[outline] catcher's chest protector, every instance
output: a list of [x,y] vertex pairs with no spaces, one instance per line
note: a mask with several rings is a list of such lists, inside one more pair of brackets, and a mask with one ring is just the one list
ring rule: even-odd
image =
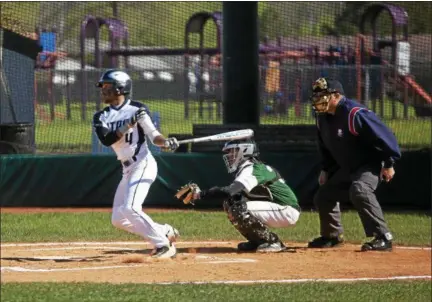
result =
[[224,202],[224,209],[227,211],[229,219],[234,226],[247,240],[257,242],[264,242],[273,243],[278,242],[279,238],[264,225],[259,219],[255,217],[247,210],[247,206],[245,201],[238,201],[234,202],[231,200]]

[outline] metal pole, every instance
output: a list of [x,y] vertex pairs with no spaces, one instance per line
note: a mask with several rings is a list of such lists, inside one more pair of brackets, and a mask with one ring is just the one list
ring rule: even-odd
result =
[[224,124],[249,124],[252,126],[259,126],[260,111],[259,108],[259,49],[258,26],[258,2],[223,2],[223,41],[222,45],[223,69],[223,95],[224,109],[223,120]]

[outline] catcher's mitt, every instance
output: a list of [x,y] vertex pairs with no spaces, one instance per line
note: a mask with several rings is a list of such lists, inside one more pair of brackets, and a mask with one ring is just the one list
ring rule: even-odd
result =
[[184,204],[194,204],[194,194],[198,193],[202,192],[201,191],[197,184],[193,183],[189,183],[181,187],[175,195],[176,198],[183,201]]

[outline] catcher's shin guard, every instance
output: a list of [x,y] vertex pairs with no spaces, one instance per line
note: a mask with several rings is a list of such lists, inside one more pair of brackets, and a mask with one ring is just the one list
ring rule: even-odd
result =
[[262,223],[259,219],[255,217],[247,210],[247,206],[245,201],[236,201],[228,200],[223,203],[224,210],[227,212],[230,221],[237,230],[248,240],[252,242],[258,242],[275,243],[280,241],[277,235],[269,230],[267,226]]

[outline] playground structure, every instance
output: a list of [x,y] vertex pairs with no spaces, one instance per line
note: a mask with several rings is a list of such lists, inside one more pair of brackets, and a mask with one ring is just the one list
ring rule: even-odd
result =
[[[360,34],[357,35],[355,49],[351,46],[343,47],[337,46],[321,51],[318,46],[296,49],[289,49],[282,46],[282,38],[278,38],[277,46],[269,46],[266,42],[259,46],[261,71],[264,81],[265,90],[280,98],[279,102],[287,104],[290,93],[286,90],[287,82],[281,69],[284,65],[293,69],[300,69],[306,65],[299,65],[301,60],[307,60],[308,65],[321,66],[343,65],[350,66],[355,66],[356,98],[362,102],[367,98],[370,75],[365,72],[365,66],[381,66],[386,68],[380,68],[380,78],[374,82],[379,84],[380,111],[383,115],[384,97],[390,97],[404,104],[404,118],[408,117],[408,105],[414,106],[417,116],[432,116],[432,103],[431,96],[418,84],[410,73],[410,51],[408,39],[408,16],[405,10],[398,6],[387,4],[374,4],[367,7],[364,12],[360,24]],[[174,55],[183,54],[185,71],[184,110],[185,118],[189,117],[190,108],[189,103],[190,98],[188,72],[190,68],[190,56],[199,55],[199,65],[194,70],[198,79],[196,89],[199,94],[199,117],[203,116],[203,100],[215,101],[220,106],[221,101],[220,94],[216,91],[221,88],[222,81],[220,72],[211,72],[219,69],[221,60],[221,54],[222,16],[221,12],[200,12],[191,16],[186,24],[185,33],[185,49],[176,49],[119,51],[109,51],[108,55],[112,56],[153,55]],[[390,15],[392,22],[392,35],[391,40],[378,40],[378,17],[385,12]],[[213,21],[217,29],[216,48],[204,48],[204,27],[207,21]],[[294,105],[296,115],[301,116],[302,89],[304,84],[299,77],[294,81],[295,89]],[[203,74],[205,69],[210,71],[209,85],[213,93],[205,93],[203,87]],[[199,48],[193,49],[189,47],[189,37],[191,33],[199,35]],[[366,31],[368,22],[372,29],[372,49],[368,49]],[[383,49],[390,47],[392,56],[388,62],[383,56]],[[375,98],[372,102],[373,110],[377,110]],[[393,106],[393,116],[396,116],[394,101]],[[402,39],[397,33],[402,29]]]
[[[105,18],[95,17],[87,14],[81,24],[80,33],[80,46],[81,68],[84,71],[86,67],[86,53],[85,44],[86,38],[93,38],[94,42],[94,59],[93,66],[99,69],[104,67],[102,63],[102,53],[100,49],[100,30],[104,25],[108,31],[111,50],[115,50],[119,49],[122,42],[126,52],[128,49],[128,37],[129,35],[127,26],[122,21],[115,18]],[[87,93],[87,88],[88,80],[86,72],[82,72],[80,79],[81,79],[81,99],[82,105],[81,116],[82,120],[86,120],[86,106],[88,94]],[[119,60],[118,56],[111,56],[108,67],[114,67],[119,68]],[[129,68],[128,57],[124,57],[125,62],[124,66],[125,70]],[[100,100],[97,99],[95,108],[100,109]]]
[[[331,46],[327,49],[321,49],[317,46],[300,47],[296,49],[285,47],[282,36],[278,38],[276,45],[270,45],[266,38],[259,47],[261,76],[264,94],[274,99],[274,103],[282,104],[279,109],[272,108],[273,112],[284,114],[289,104],[294,106],[296,116],[303,116],[301,104],[305,101],[304,91],[308,89],[309,79],[303,80],[300,74],[303,69],[311,66],[315,68],[316,76],[321,76],[325,67],[342,65],[352,67],[352,81],[355,85],[355,97],[361,101],[368,100],[371,76],[375,79],[372,85],[377,86],[381,115],[383,111],[383,98],[388,97],[404,104],[404,118],[408,117],[408,106],[414,106],[417,116],[432,116],[432,97],[418,84],[410,73],[410,51],[408,39],[408,15],[402,7],[386,4],[372,4],[365,9],[359,25],[360,31],[352,45],[343,46]],[[187,120],[195,109],[190,102],[192,98],[199,101],[198,116],[203,117],[206,110],[211,117],[216,103],[216,118],[220,117],[222,103],[221,40],[223,32],[221,12],[198,12],[190,17],[185,25],[184,40],[184,47],[175,49],[130,49],[128,45],[129,32],[126,24],[117,18],[101,18],[87,15],[82,21],[80,34],[81,58],[81,70],[85,70],[87,57],[85,46],[85,38],[93,38],[95,45],[93,66],[97,68],[129,68],[128,57],[133,56],[147,56],[170,55],[183,57],[184,67],[183,82],[184,116]],[[380,32],[377,20],[382,13],[388,13],[392,21],[392,35],[390,40],[382,40],[378,38]],[[210,21],[216,25],[216,45],[213,49],[204,47],[204,26]],[[86,118],[87,88],[87,76],[85,71],[80,76],[82,83],[81,99],[82,105],[82,120]],[[99,46],[100,38],[100,28],[107,26],[111,48],[107,51],[101,51]],[[190,34],[199,34],[199,48],[190,48]],[[391,55],[389,60],[384,59],[383,50],[391,49]],[[367,69],[378,66],[384,68],[375,68],[380,74],[371,75]],[[284,70],[289,70],[295,75],[287,79]],[[366,35],[367,25],[371,25],[372,35]],[[372,109],[376,111],[376,98],[372,98]],[[124,58],[124,64],[120,65],[120,57]],[[102,58],[109,58],[103,65]],[[196,80],[191,81],[191,72]],[[371,42],[372,48],[367,48]],[[401,29],[402,35],[397,34]]]

